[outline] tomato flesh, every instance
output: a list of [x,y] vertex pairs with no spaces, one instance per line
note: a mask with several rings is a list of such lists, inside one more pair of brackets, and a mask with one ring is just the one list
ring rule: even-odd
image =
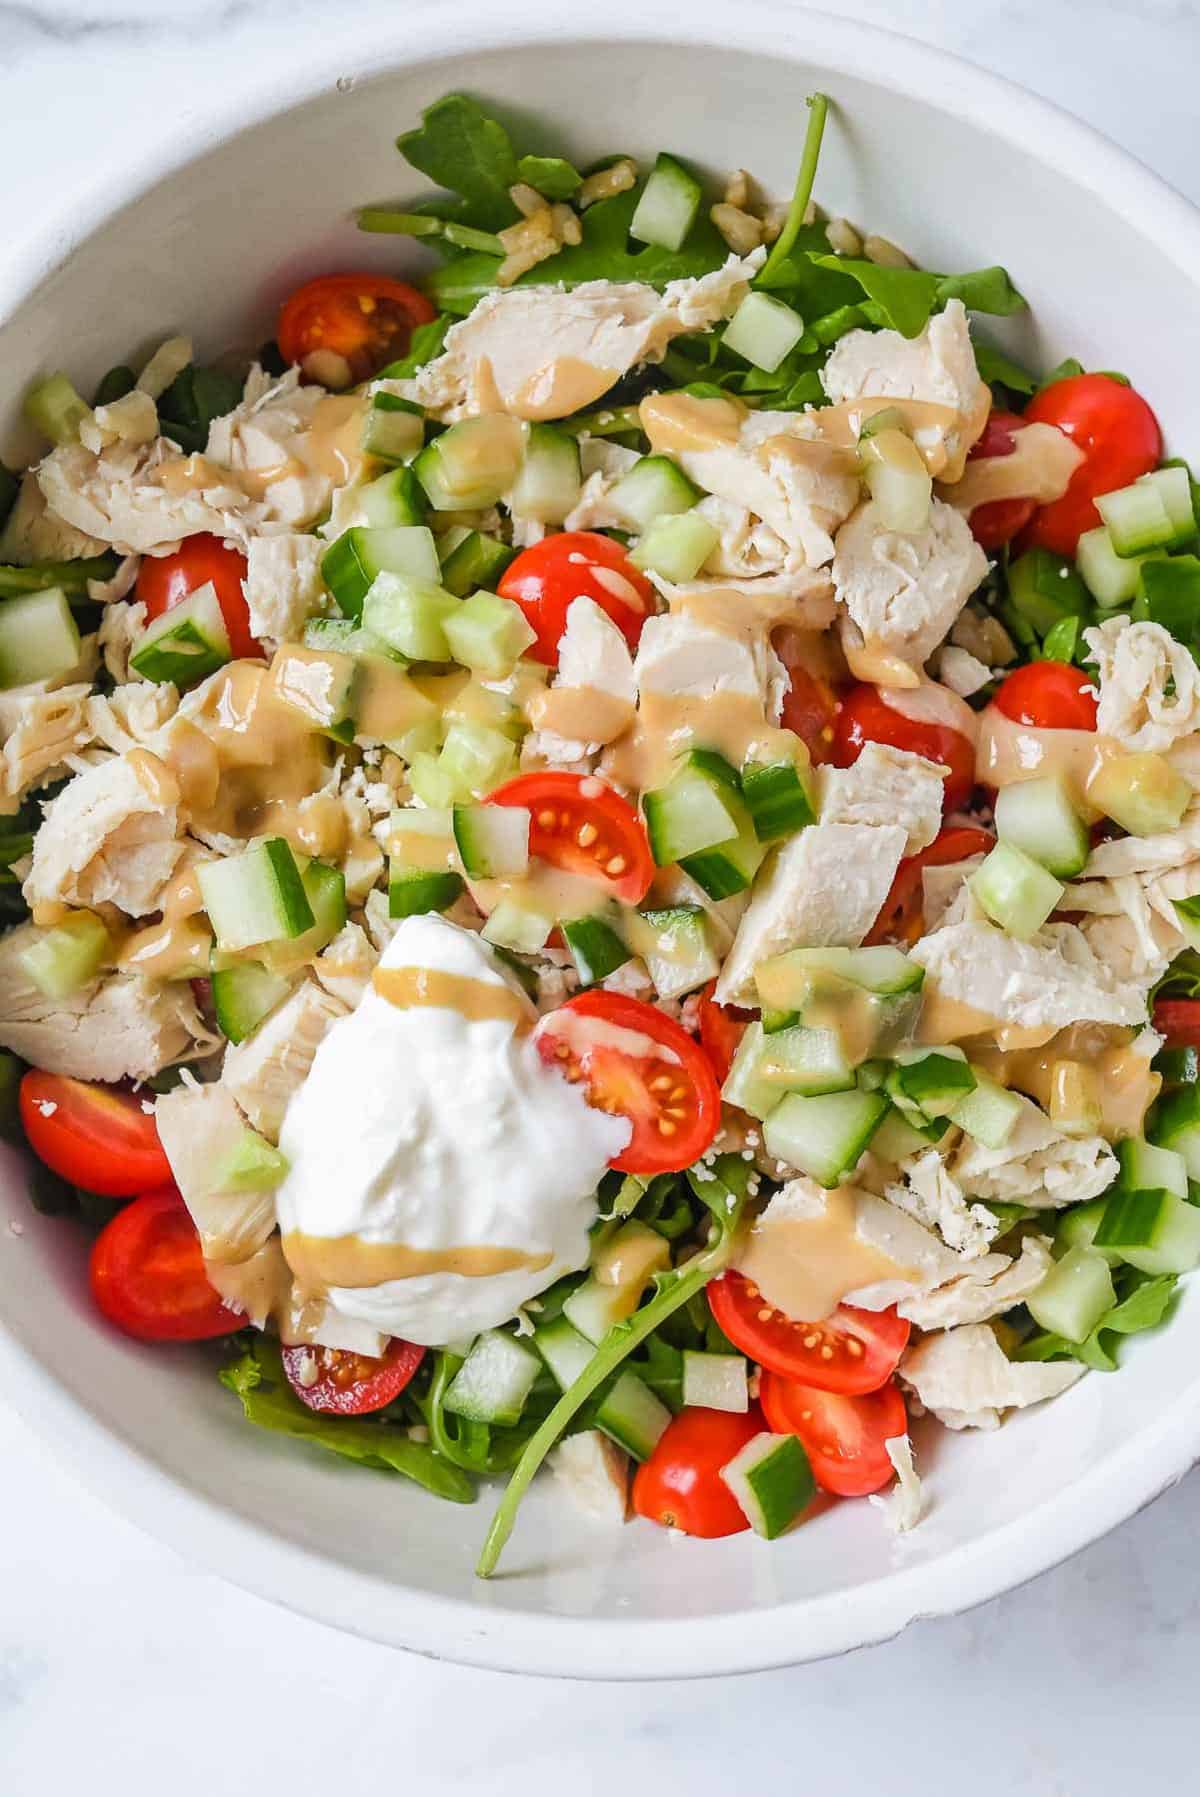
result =
[[961,732],[946,725],[911,719],[887,705],[873,685],[859,682],[840,701],[835,722],[831,759],[836,767],[848,767],[855,762],[867,742],[876,742],[912,752],[948,766],[951,770],[944,783],[943,811],[958,810],[969,798],[974,785],[974,751],[972,743]]
[[527,654],[551,668],[558,665],[559,643],[566,626],[569,607],[577,597],[590,597],[620,629],[632,651],[636,649],[645,620],[655,611],[655,595],[650,582],[635,568],[621,545],[595,531],[554,532],[521,552],[505,571],[496,591],[519,605],[536,637]]
[[1038,661],[1019,668],[1007,676],[993,697],[992,704],[1013,722],[1036,728],[1094,731],[1097,726],[1097,703],[1085,674],[1068,664],[1055,661]]
[[718,1081],[722,1084],[727,1077],[739,1044],[753,1014],[735,1007],[727,1007],[716,1003],[713,997],[715,981],[709,984],[701,994],[698,1009],[698,1026],[700,1040]]
[[1102,373],[1069,376],[1048,386],[1033,398],[1024,415],[1024,422],[1054,424],[1082,450],[1085,458],[1076,470],[1065,493],[1059,499],[1037,509],[1022,541],[1068,556],[1075,554],[1080,534],[1101,524],[1094,497],[1125,487],[1141,475],[1157,467],[1162,453],[1162,437],[1156,416],[1145,400],[1133,389]]
[[970,826],[944,828],[933,843],[915,855],[903,858],[899,864],[886,900],[865,941],[868,946],[885,943],[914,944],[924,933],[922,872],[925,867],[950,865],[980,853],[988,853],[995,845],[994,838],[985,830]]
[[618,900],[636,906],[645,895],[656,872],[644,826],[635,809],[617,792],[598,778],[561,771],[546,771],[517,776],[485,797],[484,804],[527,807],[531,811],[530,854],[570,873],[587,877]]
[[[970,513],[969,522],[972,533],[985,550],[994,551],[1008,542],[1027,525],[1037,509],[1036,500],[1013,498],[989,502],[975,507]],[[984,431],[969,453],[968,461],[1000,458],[1012,454],[1015,448],[1015,438],[1025,421],[1019,415],[993,408]]]
[[620,994],[594,989],[578,995],[542,1019],[534,1039],[543,1060],[557,1068],[571,1083],[584,1083],[588,1103],[611,1114],[625,1117],[633,1127],[630,1142],[609,1164],[619,1171],[640,1174],[680,1171],[692,1165],[713,1142],[720,1124],[721,1099],[716,1079],[702,1047],[677,1024],[653,1006]]
[[406,354],[414,327],[434,319],[437,312],[426,296],[410,284],[367,272],[318,277],[296,290],[281,307],[276,332],[281,355],[288,363],[302,363],[315,351],[326,350],[344,358],[354,383],[368,379],[389,362]]
[[773,632],[772,645],[786,668],[790,684],[782,704],[781,725],[805,741],[813,764],[825,763],[832,759],[837,698],[832,686],[805,664],[806,639],[804,634],[789,627],[783,627]]
[[720,1328],[742,1353],[773,1373],[831,1392],[863,1394],[875,1391],[890,1379],[909,1340],[912,1325],[898,1316],[895,1307],[876,1313],[840,1304],[824,1321],[812,1323],[794,1319],[769,1305],[756,1286],[734,1269],[706,1287],[710,1308]]
[[70,1183],[107,1197],[128,1197],[172,1180],[171,1168],[160,1142],[150,1100],[121,1088],[90,1083],[32,1069],[22,1077],[19,1101],[21,1122],[32,1150],[47,1167]]
[[295,1395],[313,1411],[346,1415],[364,1414],[385,1407],[405,1389],[424,1357],[425,1348],[398,1338],[392,1338],[383,1357],[372,1357],[347,1351],[316,1346],[284,1346],[281,1355],[284,1372]]
[[145,556],[141,563],[136,584],[136,598],[146,605],[148,620],[156,619],[186,599],[193,592],[210,581],[215,590],[229,639],[231,653],[234,659],[263,657],[264,650],[251,631],[244,586],[248,566],[246,557],[211,535],[201,534],[186,538],[178,551],[166,557]]
[[743,1510],[719,1473],[763,1427],[763,1418],[755,1405],[745,1415],[691,1407],[683,1409],[668,1425],[650,1457],[638,1469],[633,1479],[632,1500],[634,1511],[644,1518],[693,1536],[712,1539],[743,1532],[751,1526]]
[[245,1326],[245,1316],[227,1306],[207,1279],[199,1236],[178,1190],[172,1185],[134,1197],[103,1229],[93,1245],[89,1266],[90,1291],[101,1313],[125,1334],[148,1341],[194,1341],[231,1333]]
[[1153,1028],[1167,1038],[1166,1046],[1173,1048],[1200,1048],[1200,1000],[1163,998],[1156,1001],[1153,1008]]
[[781,1378],[778,1374],[763,1371],[759,1398],[770,1430],[798,1435],[807,1453],[816,1483],[825,1491],[843,1497],[863,1496],[883,1488],[895,1475],[884,1443],[907,1432],[907,1417],[903,1398],[894,1380],[866,1395],[848,1395]]

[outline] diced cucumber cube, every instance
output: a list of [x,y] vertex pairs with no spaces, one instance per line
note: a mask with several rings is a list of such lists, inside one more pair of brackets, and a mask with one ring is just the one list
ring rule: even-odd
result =
[[359,495],[359,503],[369,528],[408,530],[414,534],[408,539],[394,538],[393,553],[404,554],[406,542],[410,555],[407,570],[420,578],[438,581],[441,568],[432,535],[423,523],[428,511],[423,491],[410,468],[400,467],[392,470],[365,486]]
[[903,428],[885,428],[865,435],[859,443],[859,460],[863,475],[882,524],[887,529],[913,535],[929,525],[932,494],[932,479],[924,460],[912,439]]
[[789,836],[816,820],[817,810],[807,772],[795,758],[768,763],[749,763],[742,769],[742,790],[759,841],[770,842]]
[[530,855],[529,845],[531,814],[527,808],[518,806],[456,805],[453,810],[453,832],[464,870],[472,878],[520,877],[528,870]]
[[574,959],[581,986],[587,987],[605,979],[631,958],[631,950],[606,918],[599,916],[587,916],[561,922],[560,927],[564,940]]
[[819,1096],[789,1095],[766,1117],[763,1135],[768,1152],[776,1159],[809,1175],[824,1187],[833,1188],[854,1168],[890,1106],[887,1097],[877,1092],[848,1091]]
[[627,918],[625,933],[630,946],[643,959],[660,999],[679,997],[717,978],[721,962],[709,916],[697,906],[675,906],[634,913]]
[[1086,1247],[1073,1248],[1054,1265],[1041,1284],[1026,1300],[1027,1308],[1039,1327],[1072,1342],[1083,1342],[1116,1301],[1110,1267],[1102,1254]]
[[214,1161],[211,1171],[213,1193],[232,1194],[267,1191],[276,1188],[288,1174],[290,1164],[286,1156],[256,1131],[247,1126],[241,1129],[231,1141],[222,1144],[222,1152]]
[[[628,1370],[621,1374],[596,1412],[596,1425],[640,1461],[648,1458],[671,1419],[671,1413],[634,1372]],[[560,1388],[564,1390],[588,1367],[595,1349],[569,1322],[561,1318],[535,1331],[533,1343]]]
[[693,750],[667,786],[643,795],[643,807],[651,850],[657,865],[664,866],[684,859],[706,849],[736,839],[740,828],[740,791],[736,772],[719,757]]
[[376,577],[385,573],[436,582],[438,578],[436,549],[430,566],[431,537],[424,526],[399,526],[392,528],[373,528],[356,525],[338,537],[323,556],[321,566],[322,577],[344,615],[357,619],[362,613],[365,599]]
[[756,1072],[766,1086],[811,1095],[852,1090],[856,1085],[855,1070],[847,1058],[840,1038],[835,1030],[796,1025],[784,1030],[764,1035]]
[[25,415],[31,425],[58,446],[78,442],[80,426],[91,411],[64,372],[58,371],[31,386],[25,396],[23,407]]
[[755,981],[763,1006],[778,1010],[800,1010],[812,995],[814,980],[826,974],[849,982],[880,997],[919,992],[924,981],[924,968],[900,950],[887,944],[868,948],[819,947],[791,950],[763,961],[755,971]]
[[655,573],[676,584],[687,583],[699,573],[721,540],[717,526],[695,509],[676,514],[657,517],[645,530],[630,556],[633,565],[642,570]]
[[444,1402],[445,1409],[467,1420],[509,1428],[518,1423],[541,1366],[538,1355],[503,1330],[488,1330],[477,1339],[446,1392]]
[[457,720],[448,728],[438,764],[454,783],[454,798],[463,799],[479,796],[491,790],[513,771],[516,761],[516,748],[510,737],[490,726]]
[[1135,598],[1141,568],[1162,552],[1136,557],[1124,557],[1117,554],[1107,528],[1102,525],[1081,535],[1076,550],[1076,567],[1100,608],[1112,610],[1128,605]]
[[62,587],[51,588],[7,599],[0,604],[0,688],[9,689],[46,679],[57,679],[77,667],[81,654],[80,635]]
[[774,372],[800,340],[804,331],[804,321],[792,307],[765,293],[756,291],[748,294],[732,317],[722,336],[722,342],[725,347],[765,372]]
[[756,1534],[774,1540],[797,1519],[812,1500],[817,1489],[808,1457],[797,1435],[757,1434],[721,1471],[721,1477],[736,1498]]
[[636,241],[675,251],[681,248],[697,216],[704,195],[701,184],[682,163],[666,153],[660,153],[640,197],[630,223],[629,233]]
[[664,455],[649,455],[642,458],[615,485],[610,495],[610,503],[636,530],[646,531],[660,518],[689,513],[702,495],[674,461]]
[[535,954],[543,947],[555,926],[555,919],[508,899],[502,899],[489,915],[482,931],[484,940],[518,954]]
[[365,595],[362,608],[363,626],[412,661],[446,662],[452,658],[444,627],[447,620],[457,612],[460,602],[434,582],[417,577],[392,573],[379,574]]
[[1165,757],[1151,752],[1141,752],[1114,757],[1105,761],[1088,782],[1088,799],[1132,836],[1164,835],[1177,827],[1192,798],[1192,787]]
[[462,419],[421,450],[412,465],[433,509],[438,512],[472,511],[492,506],[512,489],[523,460],[525,427],[519,421],[500,413]]
[[52,1000],[66,999],[92,980],[112,954],[112,944],[108,930],[101,918],[89,911],[82,910],[72,913],[60,923],[45,930],[18,957],[23,970],[44,995]]
[[764,1078],[761,1070],[765,1042],[769,1041],[759,1022],[751,1022],[744,1032],[735,1054],[721,1093],[723,1101],[763,1121],[782,1102],[785,1092],[783,1087]]
[[1115,1191],[1107,1201],[1105,1213],[1094,1239],[1096,1249],[1112,1249],[1131,1265],[1149,1274],[1181,1274],[1200,1266],[1200,1209],[1170,1190]]
[[1029,939],[1039,930],[1060,902],[1063,894],[1062,884],[1034,860],[1010,843],[1000,842],[968,881],[976,898],[987,915],[1009,934],[1019,939]]
[[1069,879],[1082,872],[1090,851],[1089,831],[1074,807],[1065,781],[1059,775],[1046,775],[1000,788],[996,798],[995,815],[997,835],[1060,879]]
[[976,1078],[962,1051],[948,1047],[940,1049],[915,1049],[896,1056],[896,1063],[887,1075],[885,1087],[894,1104],[907,1113],[914,1108],[921,1114],[918,1123],[928,1117],[950,1114],[976,1087]]
[[1131,556],[1157,548],[1175,548],[1192,540],[1196,533],[1190,481],[1186,467],[1164,467],[1140,477],[1131,486],[1096,497],[1096,507],[1108,528],[1112,544],[1119,556]]
[[1126,1190],[1166,1190],[1182,1198],[1188,1197],[1188,1174],[1184,1157],[1172,1149],[1153,1145],[1141,1138],[1125,1138],[1117,1146],[1117,1154],[1120,1165],[1119,1185]]
[[444,542],[441,581],[445,589],[460,598],[480,588],[488,589],[496,584],[516,554],[515,550],[500,540],[475,531],[464,531],[448,552]]
[[946,1113],[952,1122],[986,1148],[998,1149],[1006,1143],[1022,1111],[1023,1102],[1020,1096],[1007,1090],[976,1067],[971,1069],[975,1082],[974,1088],[962,1095]]
[[220,949],[229,952],[278,940],[295,938],[314,926],[315,919],[291,847],[283,838],[261,839],[237,855],[198,864],[196,871],[204,904]]
[[464,889],[462,877],[454,871],[434,872],[410,868],[393,858],[389,864],[388,909],[390,918],[398,918],[435,911],[445,911],[456,901]]
[[145,629],[130,659],[130,667],[147,680],[172,683],[183,689],[215,672],[231,658],[230,642],[214,585],[207,582],[155,620]]
[[536,636],[520,607],[513,602],[486,591],[475,591],[454,610],[446,615],[443,626],[447,644],[454,660],[490,679],[501,680],[510,674],[523,653],[535,640]]
[[1184,1161],[1189,1179],[1200,1182],[1200,1092],[1194,1082],[1163,1097],[1158,1103],[1155,1127],[1155,1138],[1157,1145],[1178,1154]]
[[382,460],[404,463],[419,451],[424,441],[424,415],[421,407],[395,394],[378,392],[373,394],[362,432],[362,448],[368,454]]
[[559,526],[578,503],[582,486],[578,441],[559,427],[539,423],[531,426],[526,440],[524,457],[508,498],[512,516]]
[[218,1026],[229,1041],[236,1044],[248,1039],[265,1019],[290,992],[293,983],[287,977],[269,970],[262,962],[249,960],[223,966],[217,964],[219,957],[214,957],[214,965],[210,975],[213,1004]]
[[684,1405],[711,1409],[734,1414],[745,1414],[749,1408],[747,1361],[741,1354],[712,1353],[684,1350],[682,1357],[682,1395]]

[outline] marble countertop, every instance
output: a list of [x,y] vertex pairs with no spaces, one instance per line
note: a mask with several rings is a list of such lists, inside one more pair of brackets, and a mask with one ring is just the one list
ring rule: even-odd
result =
[[[1132,1787],[1164,1785],[1194,1760],[1194,1666],[1200,1650],[1200,1558],[1194,1551],[1195,1477],[1094,1548],[1034,1584],[959,1619],[916,1626],[896,1642],[833,1663],[712,1684],[612,1688],[490,1675],[403,1656],[297,1618],[217,1581],[106,1511],[56,1462],[0,1400],[0,1790],[43,1797],[89,1788],[101,1797],[206,1797],[275,1788],[364,1794],[386,1780],[423,1797],[518,1797],[552,1778],[581,1793],[675,1789],[712,1797],[794,1765],[788,1785],[934,1795],[967,1781],[975,1797],[1123,1797]],[[332,12],[321,0],[0,0],[0,200],[11,222],[137,158],[166,120],[186,120],[236,82],[315,50]],[[1199,201],[1193,73],[1200,50],[1200,5],[1194,0],[1090,0],[840,0],[837,10],[911,32],[1029,85],[1099,126]],[[373,9],[338,11],[336,36],[362,43]]]

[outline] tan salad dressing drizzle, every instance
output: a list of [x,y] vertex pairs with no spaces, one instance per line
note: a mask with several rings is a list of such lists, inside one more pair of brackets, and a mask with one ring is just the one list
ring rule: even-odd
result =
[[[819,409],[811,414],[819,433],[830,443],[849,449],[857,444],[863,425],[882,411],[899,412],[905,427],[916,443],[931,474],[949,483],[958,482],[964,471],[967,453],[982,431],[991,405],[990,389],[981,381],[975,403],[967,414],[943,403],[912,398],[872,397],[863,396]],[[952,455],[946,439],[957,435],[958,448]]]
[[984,1047],[973,1049],[971,1058],[1000,1083],[1025,1093],[1049,1112],[1057,1089],[1061,1091],[1066,1067],[1083,1066],[1094,1080],[1102,1110],[1098,1132],[1113,1141],[1141,1134],[1147,1110],[1161,1089],[1162,1076],[1152,1070],[1148,1058],[1130,1051],[1136,1032],[1129,1028],[1082,1022],[1057,1032],[1042,1046],[1020,1050]]
[[398,1008],[436,1008],[452,1010],[469,1021],[510,1021],[518,1034],[527,1032],[533,1025],[533,1013],[529,1002],[506,985],[423,967],[377,968],[372,976],[373,989],[385,1000]]
[[283,1236],[283,1250],[301,1293],[308,1298],[323,1294],[333,1287],[359,1289],[439,1273],[453,1273],[466,1278],[484,1278],[518,1270],[541,1271],[553,1262],[553,1252],[537,1254],[514,1248],[486,1245],[465,1245],[426,1250],[399,1243],[369,1242],[356,1235],[325,1238],[290,1231]]
[[610,389],[619,377],[620,370],[598,366],[577,357],[561,356],[542,365],[529,375],[511,398],[508,410],[518,418],[534,422],[563,418],[592,405]]
[[758,1288],[765,1309],[775,1308],[794,1321],[817,1322],[830,1314],[847,1294],[883,1281],[915,1279],[915,1269],[897,1263],[886,1253],[857,1234],[857,1197],[853,1188],[843,1187],[826,1193],[823,1211],[811,1216],[780,1214],[759,1217],[738,1245],[733,1265]]
[[743,422],[749,414],[745,405],[731,397],[705,397],[681,393],[659,393],[644,398],[639,407],[640,423],[654,453],[670,454],[697,453],[731,446],[737,443]]
[[979,715],[975,776],[980,783],[997,789],[1044,775],[1061,775],[1092,822],[1101,813],[1088,802],[1089,783],[1108,761],[1124,754],[1117,741],[1089,730],[1043,729],[1014,722],[992,705]]
[[1009,455],[980,458],[967,464],[960,478],[951,486],[940,484],[938,496],[965,514],[981,504],[1024,497],[1045,505],[1063,496],[1083,458],[1083,451],[1055,425],[1033,423],[1014,434],[1014,448]]

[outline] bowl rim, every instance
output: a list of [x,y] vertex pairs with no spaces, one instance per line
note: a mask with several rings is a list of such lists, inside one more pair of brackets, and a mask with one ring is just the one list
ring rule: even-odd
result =
[[[194,1490],[166,1471],[47,1372],[0,1318],[0,1362],[14,1406],[104,1501],[171,1546],[261,1597],[354,1634],[422,1654],[493,1670],[566,1677],[625,1679],[713,1676],[801,1663],[890,1639],[915,1619],[958,1613],[1029,1580],[1090,1544],[1178,1481],[1200,1458],[1200,1383],[1112,1457],[1021,1518],[926,1565],[897,1569],[872,1583],[705,1624],[694,1619],[622,1621],[492,1609],[485,1588],[467,1599],[403,1590],[281,1537]],[[372,23],[370,47],[344,28],[318,54],[287,60],[261,80],[233,83],[234,91],[113,175],[62,203],[9,247],[0,275],[0,318],[7,317],[72,253],[156,185],[226,139],[324,94],[447,55],[520,47],[663,42],[678,48],[728,49],[728,30],[715,0],[704,0],[683,16],[662,0],[609,0],[603,26],[561,29],[553,0],[509,0],[501,21],[486,0],[473,0],[443,17],[422,9],[393,28]],[[873,25],[772,0],[741,0],[737,49],[829,66],[923,102],[936,92],[938,109],[1048,160],[1153,237],[1187,276],[1200,283],[1200,211],[1140,161],[1051,102],[950,53]]]

